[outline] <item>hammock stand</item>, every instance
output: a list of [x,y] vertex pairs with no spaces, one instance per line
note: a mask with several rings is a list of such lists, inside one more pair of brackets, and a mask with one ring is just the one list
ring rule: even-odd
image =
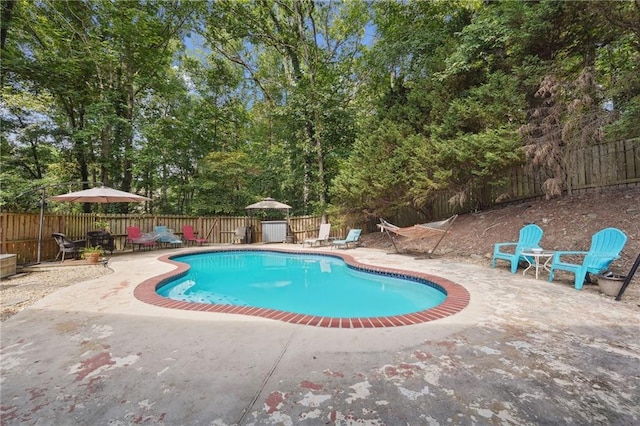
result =
[[440,221],[414,225],[409,227],[399,227],[381,218],[380,219],[380,223],[376,225],[383,232],[385,232],[390,239],[397,253],[401,253],[396,246],[394,238],[391,233],[411,238],[422,238],[440,235],[440,237],[433,248],[428,254],[429,259],[448,232],[458,215],[454,215],[447,219]]

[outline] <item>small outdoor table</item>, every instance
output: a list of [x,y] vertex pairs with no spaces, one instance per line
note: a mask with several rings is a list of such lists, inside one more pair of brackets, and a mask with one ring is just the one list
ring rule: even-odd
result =
[[[549,265],[548,265],[552,258],[554,253],[553,251],[544,250],[538,252],[534,252],[530,250],[523,250],[520,254],[524,257],[528,264],[528,266],[523,272],[523,277],[529,269],[533,267],[535,268],[535,278],[538,279],[540,267],[550,272]],[[529,259],[532,258],[533,262]]]

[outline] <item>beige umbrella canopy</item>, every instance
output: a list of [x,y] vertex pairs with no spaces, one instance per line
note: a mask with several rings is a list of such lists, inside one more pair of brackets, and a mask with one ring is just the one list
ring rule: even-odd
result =
[[[268,197],[256,203],[246,206],[245,208],[248,212],[248,219],[250,222],[251,211],[256,210],[281,210],[285,211],[286,215],[287,229],[287,236],[289,236],[290,227],[289,224],[289,210],[292,208],[289,205],[279,202],[272,198]],[[250,240],[250,238],[247,239]]]
[[268,197],[259,202],[250,205],[246,207],[247,210],[270,209],[287,210],[291,209],[291,206],[285,204],[277,201],[275,199]]
[[136,202],[151,201],[151,199],[146,197],[131,193],[122,191],[103,186],[55,196],[49,198],[49,200],[67,202],[90,203],[109,203],[132,202]]

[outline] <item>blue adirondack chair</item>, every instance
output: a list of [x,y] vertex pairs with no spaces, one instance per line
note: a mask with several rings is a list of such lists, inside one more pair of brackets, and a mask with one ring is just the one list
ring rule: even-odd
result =
[[[553,256],[551,263],[549,278],[549,282],[553,282],[554,272],[557,270],[564,270],[575,274],[575,279],[574,286],[577,290],[582,288],[588,273],[596,274],[607,269],[613,260],[618,259],[620,253],[626,244],[627,238],[623,232],[615,228],[607,228],[595,233],[592,237],[591,247],[588,252],[580,251],[556,251]],[[581,264],[576,264],[560,260],[564,256],[584,256]]]
[[345,249],[350,247],[350,245],[357,246],[360,242],[361,229],[351,229],[347,236],[344,240],[333,240],[331,244],[331,248],[339,248],[341,247]]
[[[516,273],[518,267],[518,263],[525,258],[520,254],[523,250],[535,248],[540,248],[539,243],[543,235],[543,230],[538,226],[534,224],[525,225],[520,231],[518,243],[498,243],[494,244],[494,249],[491,267],[495,269],[496,260],[500,259],[508,261],[511,263],[511,273]],[[515,247],[513,253],[501,251],[501,249],[505,247]]]

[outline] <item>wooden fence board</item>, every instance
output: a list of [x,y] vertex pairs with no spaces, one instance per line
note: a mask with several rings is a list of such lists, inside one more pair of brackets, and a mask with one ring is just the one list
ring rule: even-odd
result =
[[586,180],[584,174],[585,169],[584,166],[584,160],[583,151],[578,151],[571,154],[572,160],[569,172],[570,176],[571,186],[572,189],[577,189],[584,186],[586,184]]
[[609,144],[604,147],[605,150],[604,155],[607,161],[603,161],[603,167],[605,168],[605,172],[607,176],[607,182],[609,185],[613,184],[617,181],[618,171],[618,166],[616,160],[616,144]]
[[640,175],[640,139],[633,144],[628,141],[625,145],[625,152],[627,159],[627,169],[626,173],[627,181],[632,176]]
[[606,176],[600,166],[601,160],[600,144],[595,146],[589,147],[590,148],[588,153],[585,157],[586,170],[585,173],[589,186],[593,186],[598,184],[598,182],[604,182]]
[[618,155],[619,161],[619,168],[620,172],[618,178],[620,181],[624,181],[628,176],[634,174],[633,157],[633,152],[629,148],[627,141],[619,141],[620,145],[618,147],[619,151]]

